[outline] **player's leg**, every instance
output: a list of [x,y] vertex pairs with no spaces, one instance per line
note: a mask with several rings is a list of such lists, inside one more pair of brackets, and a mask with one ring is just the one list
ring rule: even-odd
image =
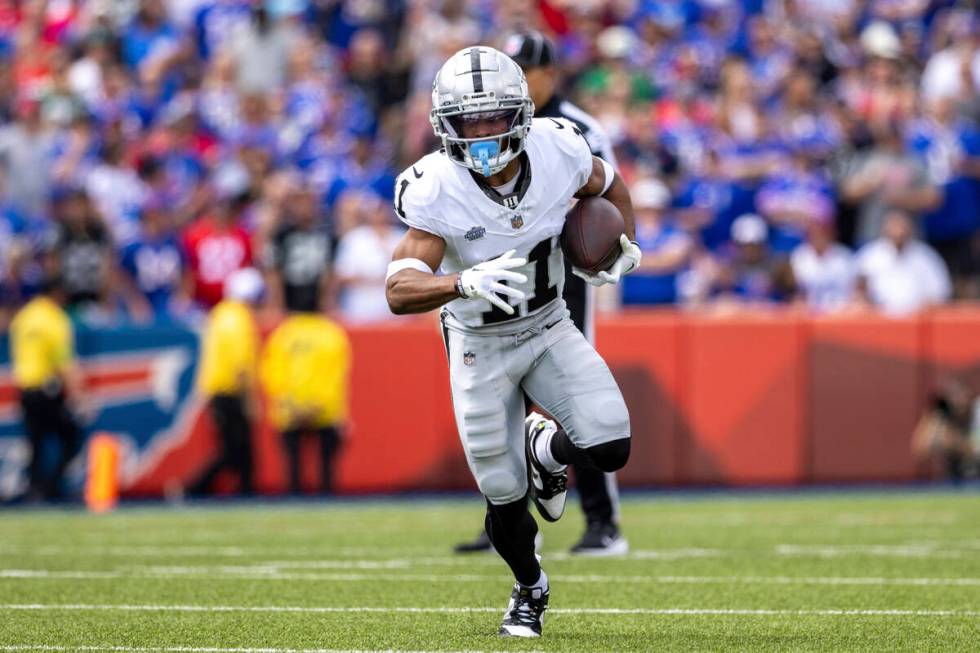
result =
[[46,491],[47,484],[42,465],[43,460],[44,438],[47,430],[46,425],[47,421],[40,391],[28,390],[21,393],[20,400],[24,424],[30,447],[30,459],[28,465],[28,496],[31,500],[43,497]]
[[281,439],[286,454],[289,489],[290,494],[299,496],[301,493],[300,470],[300,453],[301,431],[298,429],[289,429],[282,432]]
[[62,490],[62,483],[65,472],[70,463],[80,451],[82,446],[82,433],[66,404],[64,395],[50,401],[49,409],[52,422],[52,429],[58,437],[60,442],[60,452],[54,475],[51,480],[49,495],[53,497],[61,496]]
[[225,404],[224,410],[226,414],[225,429],[223,436],[227,466],[234,470],[239,480],[239,492],[244,495],[251,495],[253,491],[253,465],[251,425],[245,411],[243,399],[237,396],[230,396],[221,398]]
[[229,463],[229,444],[228,440],[229,418],[227,407],[226,397],[217,394],[209,401],[209,408],[219,444],[219,452],[217,456],[188,488],[187,492],[192,496],[199,496],[209,492],[212,485],[217,476]]
[[557,419],[563,428],[552,433],[544,433],[534,443],[535,458],[548,470],[557,471],[569,464],[586,465],[603,472],[613,472],[626,464],[630,449],[630,429],[628,412],[621,393],[606,364],[570,321],[565,320],[545,332],[544,349],[531,373],[524,380],[523,385],[529,396]]
[[628,552],[629,548],[628,542],[619,529],[617,509],[618,503],[618,491],[615,473],[600,471],[589,465],[573,465],[575,482],[577,488],[586,522],[586,530],[570,551],[575,554],[598,556],[622,555]]
[[334,477],[333,471],[336,454],[340,446],[340,439],[338,431],[334,426],[329,426],[318,429],[317,436],[318,434],[321,453],[321,476],[320,491],[324,494],[329,494],[333,493]]
[[547,579],[535,554],[534,543],[537,526],[527,506],[527,470],[524,452],[524,401],[520,387],[512,379],[521,375],[518,361],[521,352],[514,347],[513,340],[488,336],[476,336],[448,331],[446,335],[455,418],[470,470],[487,502],[485,525],[488,536],[494,547],[511,569],[517,582],[500,631],[501,635],[536,636],[541,633],[541,623],[548,596]]

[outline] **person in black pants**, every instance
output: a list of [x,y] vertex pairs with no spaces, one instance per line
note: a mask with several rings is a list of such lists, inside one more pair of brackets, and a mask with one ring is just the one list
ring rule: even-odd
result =
[[[68,465],[82,447],[83,434],[69,406],[69,401],[76,402],[76,408],[83,399],[82,376],[74,354],[73,331],[69,317],[63,308],[65,297],[60,276],[53,273],[42,285],[40,293],[16,313],[11,324],[10,333],[13,377],[18,388],[23,420],[31,449],[31,456],[28,468],[28,500],[57,499],[63,496],[62,481]],[[58,440],[58,457],[53,474],[45,473],[42,456],[47,439],[52,433]]]
[[334,489],[333,470],[335,455],[340,445],[340,436],[336,427],[325,427],[309,431],[298,428],[291,429],[283,432],[282,436],[288,459],[289,483],[290,493],[294,495],[302,495],[300,468],[300,448],[303,437],[308,433],[316,437],[319,441],[321,452],[321,465],[320,488],[321,494],[332,494]]
[[[29,466],[29,496],[35,498],[56,499],[63,497],[61,483],[69,463],[78,453],[82,444],[82,433],[73,416],[68,409],[64,392],[59,390],[51,394],[44,390],[26,390],[21,392],[20,400],[25,426],[30,443],[32,454]],[[54,434],[58,439],[60,447],[58,460],[53,474],[47,476],[43,471],[40,453],[49,434]]]
[[221,453],[187,490],[191,496],[201,496],[208,492],[219,473],[226,468],[234,471],[238,474],[240,494],[247,496],[253,494],[253,460],[251,436],[251,425],[245,411],[242,395],[222,394],[211,398],[209,407],[216,431],[220,439]]
[[253,474],[252,427],[248,408],[257,405],[256,376],[259,336],[252,310],[263,297],[264,283],[261,275],[256,269],[246,268],[234,272],[225,282],[224,299],[211,310],[201,341],[201,349],[197,377],[197,391],[207,399],[220,447],[220,453],[186,489],[192,497],[206,494],[221,471],[227,468],[238,476],[240,493],[247,496],[253,494]]
[[[583,110],[561,97],[557,90],[557,71],[554,45],[540,33],[531,31],[512,35],[505,39],[502,51],[522,67],[526,75],[530,94],[535,106],[535,117],[565,118],[573,122],[581,131],[594,155],[616,166],[615,157],[607,136],[598,122]],[[578,464],[573,466],[574,476],[586,522],[586,531],[572,549],[573,553],[587,555],[620,555],[628,552],[628,543],[619,530],[618,493],[615,474]],[[594,345],[593,305],[591,288],[579,277],[572,273],[570,261],[565,259],[565,282],[563,296],[573,322]],[[484,530],[475,540],[458,544],[453,549],[459,553],[489,551],[492,543]]]

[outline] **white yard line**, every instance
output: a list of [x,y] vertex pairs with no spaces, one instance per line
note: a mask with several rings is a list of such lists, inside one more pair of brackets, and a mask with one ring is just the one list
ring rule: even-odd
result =
[[[258,563],[269,566],[301,568],[402,568],[410,566],[478,566],[500,564],[499,558],[491,555],[460,556],[434,555],[436,551],[429,549],[364,549],[360,548],[288,549],[273,547],[209,546],[159,546],[143,545],[121,546],[91,546],[83,545],[72,547],[53,545],[38,547],[0,545],[0,552],[28,556],[60,556],[68,554],[88,553],[100,557],[146,558],[151,557],[178,558],[211,557],[249,558],[261,556],[282,556],[296,555],[294,559],[280,559]],[[779,543],[772,547],[738,548],[703,548],[641,549],[609,559],[615,561],[667,561],[721,557],[736,555],[773,555],[826,558],[852,556],[879,556],[913,558],[955,559],[976,555],[980,540],[940,542],[877,543],[853,545]],[[545,561],[565,561],[582,558],[564,551],[544,552]],[[378,553],[397,556],[390,558],[371,558]],[[337,556],[353,556],[348,560]]]
[[396,651],[391,649],[375,650],[353,649],[321,649],[261,648],[185,647],[138,647],[107,645],[85,645],[69,646],[20,644],[22,645],[0,645],[0,651],[110,651],[124,653],[498,653],[479,651]]
[[811,545],[779,544],[775,546],[775,552],[780,555],[789,556],[832,558],[848,556],[875,556],[934,559],[958,559],[968,555],[972,557],[976,553],[947,548],[942,550],[937,544],[872,544],[850,545]]
[[[45,611],[130,611],[153,612],[200,612],[204,613],[225,612],[278,613],[380,613],[385,614],[408,613],[429,613],[450,614],[473,613],[501,613],[500,607],[407,607],[277,606],[236,606],[140,604],[0,604],[0,610]],[[552,614],[618,615],[735,616],[905,616],[928,617],[980,617],[980,611],[968,610],[863,609],[803,609],[797,610],[779,609],[697,608],[556,608],[548,611]]]
[[[448,578],[456,582],[480,582],[508,580],[509,576],[504,573],[496,575],[483,574],[345,573],[283,573],[264,567],[149,567],[132,570],[101,571],[32,569],[0,569],[0,578],[75,580],[108,579],[158,579],[239,580],[357,582],[446,582]],[[949,578],[935,577],[859,577],[837,576],[804,577],[784,576],[714,576],[670,575],[556,574],[550,576],[553,580],[564,583],[605,584],[739,584],[861,586],[927,586],[980,587],[980,578],[964,577]]]
[[294,555],[298,558],[305,557],[315,559],[319,556],[347,556],[366,557],[379,554],[404,556],[409,554],[430,555],[438,552],[438,549],[406,547],[402,548],[326,547],[321,548],[295,547],[212,545],[142,545],[138,544],[109,546],[102,544],[83,544],[73,546],[47,545],[38,547],[26,545],[0,545],[0,553],[49,556],[84,553],[100,556],[141,557],[248,557],[270,555]]

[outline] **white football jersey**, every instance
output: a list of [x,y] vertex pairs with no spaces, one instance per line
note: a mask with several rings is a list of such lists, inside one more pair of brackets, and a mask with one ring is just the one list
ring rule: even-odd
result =
[[524,163],[514,193],[502,196],[478,183],[468,169],[454,163],[441,152],[429,153],[396,179],[394,206],[401,220],[410,227],[434,234],[446,241],[446,251],[440,269],[443,274],[453,274],[514,249],[517,256],[528,258],[527,264],[515,270],[527,276],[527,282],[518,286],[527,296],[520,303],[510,300],[517,310],[511,317],[485,300],[457,298],[445,306],[456,320],[469,327],[491,325],[532,315],[561,299],[564,282],[564,263],[559,243],[559,237],[575,194],[588,180],[592,171],[592,153],[582,134],[572,122],[562,118],[534,118],[526,139]]

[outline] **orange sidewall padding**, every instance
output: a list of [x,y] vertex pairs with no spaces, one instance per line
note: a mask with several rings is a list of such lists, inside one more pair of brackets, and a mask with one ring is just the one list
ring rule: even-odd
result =
[[[933,387],[951,373],[980,388],[980,308],[955,308],[898,320],[872,316],[815,319],[787,312],[739,317],[708,317],[668,311],[631,312],[598,322],[597,345],[620,384],[630,410],[634,442],[631,460],[619,476],[624,486],[748,484],[786,484],[880,480],[911,480],[927,474],[929,468],[914,461],[910,451],[911,433]],[[452,409],[445,353],[438,323],[424,318],[387,327],[360,327],[349,330],[354,351],[351,420],[338,465],[338,490],[352,492],[374,492],[474,488],[458,439]],[[263,422],[255,443],[257,486],[262,492],[281,492],[285,487],[285,464],[277,434]],[[210,419],[203,419],[180,459],[207,450]],[[307,485],[313,487],[319,473],[314,448],[304,460]],[[138,487],[141,493],[159,491],[156,480]],[[199,468],[197,464],[168,463],[170,470]]]

